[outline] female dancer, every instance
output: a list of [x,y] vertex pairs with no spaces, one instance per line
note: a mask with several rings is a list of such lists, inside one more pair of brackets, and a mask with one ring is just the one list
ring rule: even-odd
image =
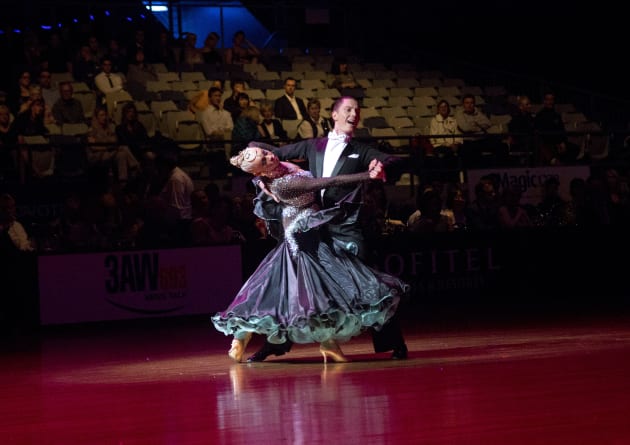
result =
[[226,310],[213,316],[212,321],[217,330],[234,337],[228,356],[239,362],[253,333],[264,334],[270,343],[282,344],[288,339],[296,343],[320,342],[320,350],[325,362],[329,358],[336,362],[348,362],[337,342],[346,341],[370,327],[379,329],[394,315],[402,294],[408,290],[408,286],[395,277],[377,271],[367,266],[353,254],[336,253],[326,238],[318,229],[327,222],[355,221],[359,209],[354,200],[361,186],[332,208],[320,211],[315,203],[315,192],[327,187],[384,178],[383,163],[373,159],[367,172],[324,178],[314,178],[312,174],[291,163],[281,162],[271,151],[249,146],[229,161],[244,171],[259,176],[267,188],[277,199],[277,204],[262,191],[255,200],[255,213],[267,221],[272,233],[280,233],[278,245],[265,257]]

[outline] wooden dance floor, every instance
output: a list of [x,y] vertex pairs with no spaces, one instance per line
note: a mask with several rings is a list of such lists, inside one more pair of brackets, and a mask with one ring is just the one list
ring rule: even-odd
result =
[[[289,354],[256,364],[234,363],[227,356],[230,340],[213,329],[205,316],[45,327],[36,333],[4,346],[0,358],[0,443],[4,445],[43,444],[49,445],[344,444],[498,444],[502,445],[567,444],[630,445],[630,317],[620,313],[590,315],[456,320],[402,321],[410,352],[408,360],[392,361],[387,354],[374,354],[368,333],[342,346],[352,363],[324,365],[316,345],[296,345]],[[254,352],[262,341],[256,337],[246,352]]]

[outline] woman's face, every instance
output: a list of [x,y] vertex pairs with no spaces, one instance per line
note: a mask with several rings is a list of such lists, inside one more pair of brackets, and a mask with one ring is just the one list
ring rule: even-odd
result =
[[438,107],[438,112],[441,116],[445,117],[449,116],[450,110],[449,105],[446,103],[441,103]]
[[104,125],[107,121],[107,112],[104,110],[99,110],[96,116],[97,120],[99,124]]
[[250,147],[245,149],[244,158],[251,163],[251,170],[256,174],[263,175],[268,172],[275,170],[279,163],[279,159],[273,152],[256,147]]

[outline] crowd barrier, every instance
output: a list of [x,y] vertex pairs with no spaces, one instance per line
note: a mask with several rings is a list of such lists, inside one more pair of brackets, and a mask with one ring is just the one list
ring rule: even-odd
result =
[[[494,311],[560,306],[568,311],[580,307],[610,305],[627,307],[630,302],[630,284],[623,259],[630,248],[630,236],[623,230],[584,231],[576,228],[550,229],[537,228],[517,231],[440,233],[428,234],[390,233],[372,242],[372,263],[375,268],[401,277],[411,285],[412,291],[402,303],[411,309],[432,310],[457,307],[473,311]],[[172,249],[104,252],[39,256],[37,268],[40,320],[41,324],[58,324],[213,313],[226,307],[247,277],[275,243],[272,239],[243,245]]]

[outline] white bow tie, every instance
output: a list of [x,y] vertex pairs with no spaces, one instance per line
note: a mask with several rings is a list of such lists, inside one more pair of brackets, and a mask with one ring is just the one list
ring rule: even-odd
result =
[[350,136],[346,134],[341,133],[341,134],[336,133],[332,131],[328,133],[328,139],[332,140],[336,140],[344,142],[347,142],[350,138]]

